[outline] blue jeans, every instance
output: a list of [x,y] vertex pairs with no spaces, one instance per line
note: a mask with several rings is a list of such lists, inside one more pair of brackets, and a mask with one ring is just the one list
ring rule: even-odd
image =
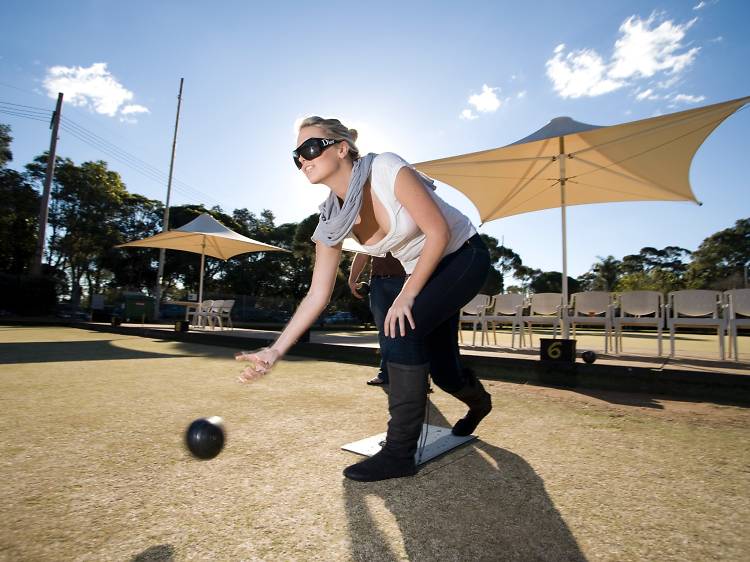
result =
[[435,384],[447,392],[453,393],[461,389],[466,383],[461,367],[458,343],[458,334],[460,309],[479,292],[487,277],[490,265],[489,252],[478,234],[471,238],[460,248],[442,259],[429,279],[414,301],[412,312],[416,328],[412,329],[407,323],[405,336],[401,336],[399,327],[395,337],[387,337],[381,344],[381,351],[386,362],[408,365],[418,365],[429,363],[430,373]]
[[400,292],[405,281],[405,277],[401,276],[377,277],[371,277],[370,284],[370,307],[378,332],[379,345],[381,350],[380,377],[386,384],[389,381],[386,363],[382,354],[383,350],[385,337],[383,333],[384,321],[385,317],[393,302]]

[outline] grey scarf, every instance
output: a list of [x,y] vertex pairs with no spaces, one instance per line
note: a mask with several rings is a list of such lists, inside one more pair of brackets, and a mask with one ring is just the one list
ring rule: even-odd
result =
[[[362,206],[363,188],[371,172],[372,163],[377,154],[370,153],[354,161],[350,182],[346,194],[343,206],[339,203],[339,199],[332,190],[329,196],[319,207],[320,213],[318,224],[312,236],[312,241],[319,241],[330,247],[337,245],[345,239],[351,231]],[[433,190],[435,189],[434,181],[418,172],[420,178],[426,186]]]
[[319,207],[320,213],[319,222],[312,236],[312,241],[319,241],[330,247],[337,245],[350,233],[361,208],[364,185],[370,175],[372,162],[376,154],[370,153],[354,161],[350,182],[346,194],[343,206],[339,204],[339,199],[332,190],[328,197]]

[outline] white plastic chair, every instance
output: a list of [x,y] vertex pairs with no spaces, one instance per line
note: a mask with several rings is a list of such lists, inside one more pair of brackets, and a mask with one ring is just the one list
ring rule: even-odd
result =
[[231,317],[231,312],[233,307],[235,303],[235,299],[229,299],[223,301],[222,305],[218,311],[216,318],[218,321],[219,325],[222,330],[224,329],[223,320],[226,320],[231,330],[233,330],[233,325]]
[[493,301],[484,318],[483,332],[488,333],[487,325],[492,324],[494,343],[497,346],[496,326],[501,325],[510,324],[512,332],[511,348],[516,348],[515,343],[516,333],[518,333],[520,346],[524,345],[523,321],[522,319],[524,304],[524,298],[522,294],[509,293],[507,294],[498,294],[493,296]]
[[724,292],[726,308],[728,314],[727,318],[729,339],[729,355],[733,357],[735,361],[739,361],[738,354],[738,346],[737,327],[750,327],[750,289],[733,289]]
[[725,359],[724,335],[727,323],[723,313],[723,302],[722,295],[719,291],[705,290],[685,290],[669,292],[666,313],[667,325],[670,332],[670,358],[675,356],[675,331],[678,326],[716,326],[719,343],[719,351],[720,359]]
[[613,319],[615,332],[615,352],[618,356],[622,351],[622,326],[654,327],[657,333],[658,356],[662,356],[662,332],[664,324],[663,296],[661,292],[655,291],[627,291],[616,296],[615,305],[618,312]]
[[610,341],[612,337],[613,321],[613,294],[603,291],[589,291],[585,292],[574,293],[571,298],[571,303],[570,307],[573,311],[572,315],[565,318],[572,328],[572,337],[575,338],[577,325],[601,326],[604,328],[605,344],[605,353],[609,352]]
[[553,338],[557,338],[557,332],[561,323],[561,311],[563,307],[562,297],[562,293],[536,293],[531,295],[529,302],[530,311],[528,315],[521,316],[523,323],[528,327],[529,333],[529,345],[533,347],[533,325],[548,325],[553,327]]
[[219,317],[224,301],[222,300],[212,300],[210,305],[206,305],[206,303],[201,307],[201,311],[197,313],[198,321],[198,326],[203,325],[203,320],[205,320],[207,325],[214,329],[214,322],[218,320],[221,324]]
[[213,304],[214,300],[206,300],[196,304],[195,308],[189,306],[186,312],[186,320],[198,327],[202,327],[202,320],[206,312],[210,309]]
[[461,327],[463,323],[468,322],[472,323],[473,332],[472,341],[472,346],[475,346],[476,332],[478,326],[482,329],[481,338],[481,344],[484,345],[485,334],[484,327],[484,319],[487,307],[489,306],[490,296],[488,295],[478,294],[460,310],[459,325],[459,338],[461,343],[463,343],[463,337]]

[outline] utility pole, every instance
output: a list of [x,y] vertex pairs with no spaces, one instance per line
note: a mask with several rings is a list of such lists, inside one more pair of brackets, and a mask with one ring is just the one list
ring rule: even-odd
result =
[[[181,78],[178,96],[178,100],[172,147],[167,190],[163,222],[163,232],[169,231],[170,202],[176,144],[181,104],[184,78]],[[164,271],[165,255],[165,249],[160,247],[159,256],[159,261],[157,277],[157,282],[155,290],[155,311],[156,319],[160,318],[160,305],[162,285],[162,279]]]
[[52,130],[42,197],[40,204],[38,237],[34,260],[31,267],[31,274],[35,276],[41,275],[41,269],[46,240],[46,230],[48,219],[48,211],[51,186],[54,174],[59,125],[63,100],[63,93],[58,93],[58,97],[55,111],[53,114],[50,126]]

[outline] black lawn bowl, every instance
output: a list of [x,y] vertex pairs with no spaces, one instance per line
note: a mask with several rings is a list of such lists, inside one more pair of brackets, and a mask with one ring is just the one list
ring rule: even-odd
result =
[[194,457],[205,460],[211,459],[217,456],[223,448],[225,441],[225,435],[221,418],[216,416],[208,418],[201,418],[192,422],[188,428],[185,437],[187,448]]
[[369,283],[365,282],[364,282],[357,284],[356,289],[358,294],[364,297],[368,296],[370,292],[370,287]]
[[593,364],[596,361],[597,357],[596,353],[592,351],[586,351],[581,354],[581,357],[585,363],[589,364]]

